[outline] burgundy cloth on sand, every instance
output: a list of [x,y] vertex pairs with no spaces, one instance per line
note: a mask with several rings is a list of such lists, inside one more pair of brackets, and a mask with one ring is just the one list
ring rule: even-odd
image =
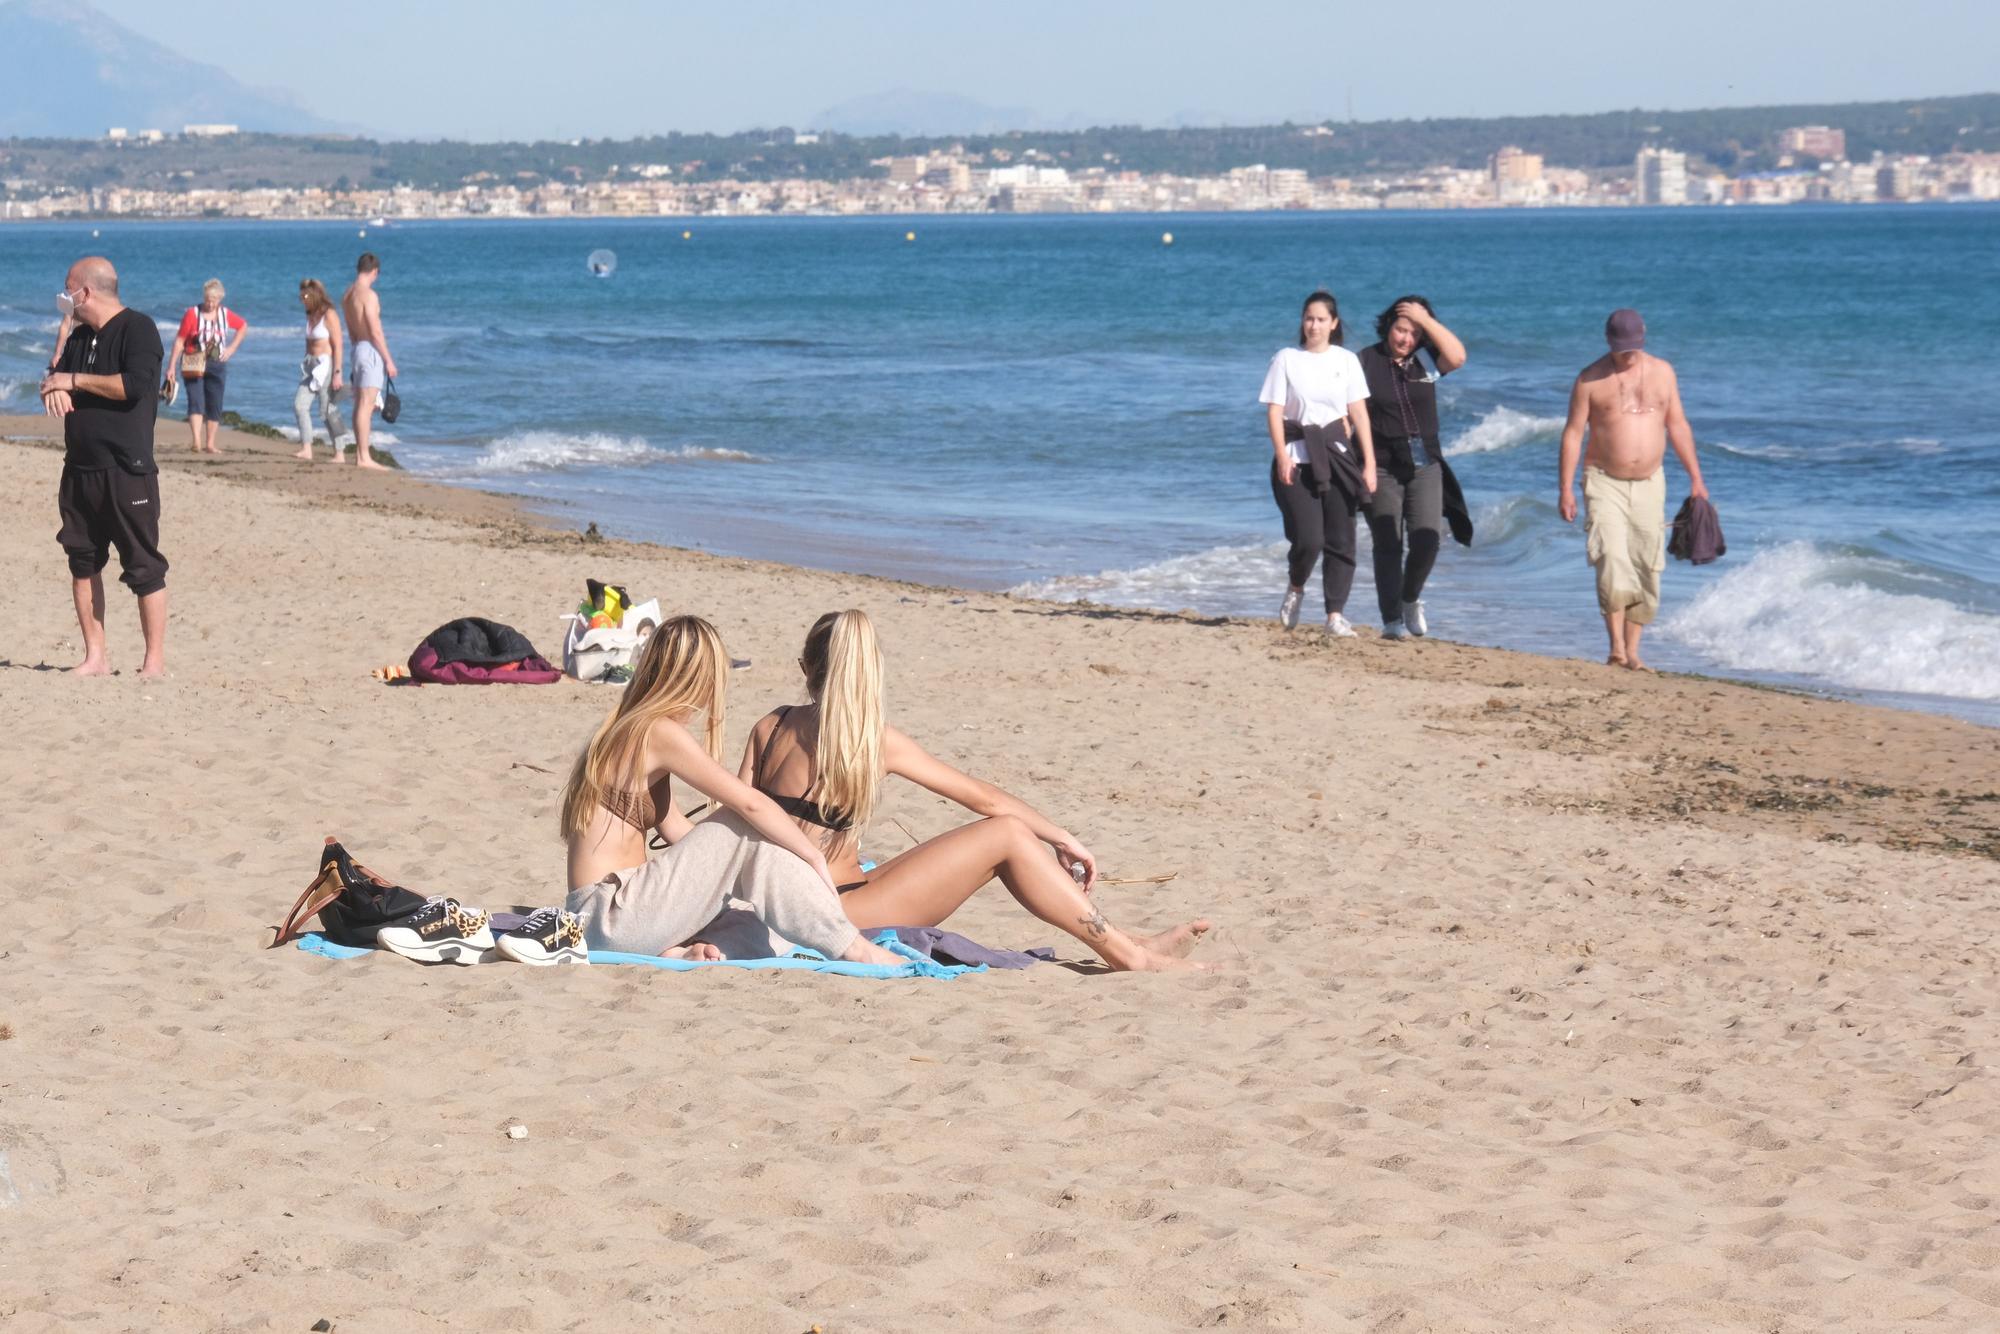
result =
[[412,679],[425,684],[552,684],[563,679],[561,671],[539,655],[525,637],[509,626],[481,618],[460,618],[441,626],[425,638],[407,659]]

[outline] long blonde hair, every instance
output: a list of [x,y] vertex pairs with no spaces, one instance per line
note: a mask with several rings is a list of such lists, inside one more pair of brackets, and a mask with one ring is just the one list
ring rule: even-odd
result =
[[645,775],[637,772],[646,738],[654,724],[664,720],[683,721],[699,711],[706,719],[705,749],[721,763],[727,677],[729,662],[722,640],[712,624],[698,616],[684,615],[667,619],[649,639],[616,706],[579,755],[563,791],[560,833],[567,840],[588,830],[608,792],[644,786]]
[[835,852],[852,852],[873,813],[883,775],[883,663],[876,632],[865,612],[851,609],[821,616],[808,633],[801,659],[810,693],[818,705],[819,723],[814,782],[806,795],[829,815],[850,824],[836,839]]

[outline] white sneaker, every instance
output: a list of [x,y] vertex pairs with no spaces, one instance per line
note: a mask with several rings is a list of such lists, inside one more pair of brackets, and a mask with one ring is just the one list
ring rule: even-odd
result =
[[1287,631],[1295,629],[1299,621],[1303,595],[1301,590],[1288,590],[1281,605],[1279,616],[1282,625]]
[[1356,637],[1356,632],[1343,614],[1337,612],[1328,614],[1324,629],[1325,635],[1335,638],[1347,638]]
[[1411,637],[1411,632],[1401,618],[1385,622],[1382,629],[1381,637],[1385,640],[1403,640]]
[[1404,617],[1410,633],[1415,636],[1422,637],[1428,634],[1423,602],[1419,600],[1404,605]]
[[429,963],[448,962],[461,965],[474,965],[494,956],[495,942],[489,927],[489,915],[481,909],[465,908],[456,899],[434,896],[417,913],[400,923],[379,930],[376,944],[411,959]]

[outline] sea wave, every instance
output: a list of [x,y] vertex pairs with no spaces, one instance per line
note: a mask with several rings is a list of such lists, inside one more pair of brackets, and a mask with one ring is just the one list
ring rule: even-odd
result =
[[485,446],[475,458],[452,469],[480,476],[506,475],[601,467],[637,467],[676,462],[712,462],[757,463],[766,461],[760,456],[737,449],[695,446],[663,448],[637,437],[599,433],[577,434],[547,431],[529,431],[504,437]]
[[1944,584],[1918,570],[1879,556],[1834,551],[1808,542],[1795,542],[1761,552],[1708,587],[1691,605],[1662,625],[1666,634],[1729,669],[1790,674],[1844,687],[2000,702],[2000,618],[1910,589]]
[[[393,446],[401,443],[396,435],[377,426],[371,433],[371,448],[378,446]],[[295,443],[300,439],[296,425],[279,425],[274,428],[288,441]],[[355,438],[352,428],[341,431],[340,443],[343,448],[354,445]],[[314,433],[315,440],[324,443],[327,434],[323,427],[316,427]]]
[[1084,601],[1168,610],[1230,608],[1247,611],[1270,601],[1274,610],[1285,583],[1285,543],[1277,542],[1218,547],[1125,570],[1110,570],[1088,575],[1063,575],[1021,584],[1008,591],[1019,596],[1066,602]]
[[38,382],[28,378],[0,377],[0,402],[8,402],[18,399],[25,400],[34,396],[34,392],[38,386]]
[[1502,451],[1539,440],[1552,441],[1558,436],[1564,424],[1564,418],[1530,415],[1502,405],[1492,409],[1445,448],[1447,456]]
[[1943,440],[1927,437],[1898,437],[1888,440],[1841,440],[1809,445],[1786,443],[1745,444],[1722,440],[1708,440],[1703,447],[1748,460],[1766,462],[1786,462],[1809,461],[1824,463],[1855,461],[1871,462],[1889,455],[1930,456],[1946,452]]

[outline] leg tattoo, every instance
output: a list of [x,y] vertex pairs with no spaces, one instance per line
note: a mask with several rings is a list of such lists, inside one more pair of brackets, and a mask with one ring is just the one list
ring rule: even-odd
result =
[[1088,913],[1078,919],[1085,932],[1093,939],[1101,940],[1109,931],[1109,923],[1100,910],[1093,906]]

